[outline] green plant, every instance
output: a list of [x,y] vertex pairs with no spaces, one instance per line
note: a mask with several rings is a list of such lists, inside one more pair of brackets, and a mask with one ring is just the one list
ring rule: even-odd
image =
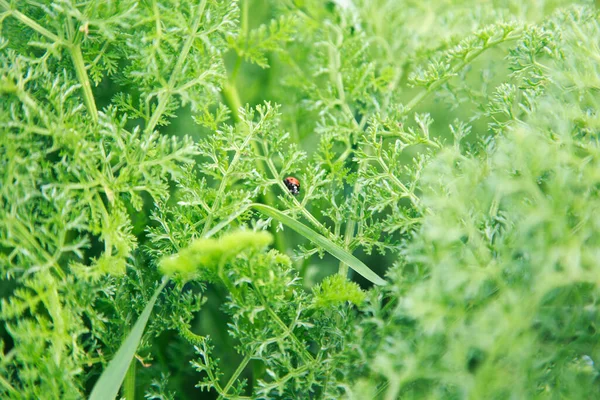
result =
[[[124,0],[113,2],[66,0],[20,1],[0,0],[0,233],[1,308],[0,397],[15,399],[111,398],[119,391],[126,399],[249,398],[455,399],[556,398],[592,399],[600,397],[599,343],[600,165],[600,15],[591,1],[429,1],[316,1]],[[282,181],[287,176],[300,178],[301,195],[292,197]]]

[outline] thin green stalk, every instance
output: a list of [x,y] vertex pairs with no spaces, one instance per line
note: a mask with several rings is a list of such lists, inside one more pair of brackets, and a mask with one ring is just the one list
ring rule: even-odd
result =
[[237,123],[240,121],[239,110],[242,106],[238,91],[234,84],[230,81],[226,81],[223,86],[222,93],[225,103],[229,107],[234,122]]
[[[353,238],[356,222],[354,218],[350,218],[347,223],[344,235],[344,248],[349,250],[349,246]],[[340,260],[338,268],[338,273],[346,278],[348,275],[349,269],[348,265],[341,261]],[[354,212],[356,207],[353,207],[353,212]]]
[[253,284],[254,289],[260,301],[270,315],[272,319],[287,335],[294,343],[300,351],[305,358],[305,362],[307,362],[307,364],[311,364],[315,362],[315,360],[311,353],[307,350],[306,346],[293,332],[280,318],[273,310],[270,305],[266,300],[262,293],[257,285]]
[[209,231],[202,235],[205,238],[209,238],[221,230],[226,226],[227,226],[234,220],[240,216],[249,209],[250,204],[243,207],[238,209],[235,213],[229,215],[227,219],[222,220],[218,223]]
[[250,355],[246,355],[232,375],[226,385],[222,390],[222,393],[219,395],[218,399],[226,399],[228,394],[229,389],[230,389],[243,371],[246,367],[251,358],[251,356]]
[[407,113],[411,111],[431,93],[435,91],[475,59],[484,52],[494,46],[503,43],[518,39],[520,35],[515,35],[508,37],[508,36],[488,43],[485,47],[473,52],[467,56],[465,58],[462,62],[453,67],[448,75],[433,83],[424,90],[411,99],[411,101],[406,105],[405,112]]
[[67,47],[71,56],[76,71],[77,77],[82,87],[84,99],[89,113],[95,124],[98,120],[98,113],[89,78],[86,69],[81,50],[79,45],[71,45]]
[[418,204],[418,197],[413,193],[393,174],[391,172],[387,164],[382,159],[381,155],[378,155],[377,160],[378,163],[391,181],[395,184],[405,193],[404,197],[408,197],[415,206]]
[[158,104],[145,130],[147,133],[152,132],[158,123],[162,115],[165,111],[168,103],[168,99],[170,98],[170,93],[161,93],[158,97]]
[[[357,131],[357,132],[362,131],[362,126],[356,120],[353,113],[346,100],[345,89],[343,82],[343,78],[339,70],[339,61],[340,55],[337,47],[330,44],[328,49],[329,61],[329,66],[331,71],[330,79],[337,89],[338,95],[338,99],[343,111],[352,122]],[[354,236],[356,221],[354,217],[357,211],[357,203],[355,202],[352,206],[352,211],[347,222],[344,237],[344,247],[347,251]],[[344,276],[348,275],[349,268],[347,264],[340,260],[338,268],[338,273]],[[354,186],[353,193],[357,193],[362,189],[358,180]],[[367,120],[367,118],[363,116],[363,122]],[[349,151],[345,157],[349,156],[350,152]]]
[[[229,78],[224,84],[222,91],[224,101],[230,110],[234,123],[240,122],[239,110],[242,106],[241,100],[236,85],[236,81],[243,62],[242,58],[238,56],[237,57],[233,70]],[[241,3],[241,32],[246,37],[248,30],[249,0],[243,0]],[[274,236],[275,241],[274,245],[279,251],[284,252],[287,248],[285,236],[282,231],[277,231],[276,227],[272,227],[271,231]],[[271,191],[267,191],[262,197],[261,201],[269,205],[275,205],[275,197]],[[259,172],[266,176],[266,170],[263,164],[257,158],[256,167]],[[260,150],[255,141],[251,141],[250,145],[257,156],[261,155]]]
[[43,36],[59,44],[67,49],[71,56],[75,69],[77,77],[82,87],[84,100],[89,113],[95,124],[98,119],[98,113],[92,91],[91,86],[81,51],[79,45],[72,42],[67,41],[44,27],[24,14],[17,10],[12,10],[6,0],[0,0],[0,6],[5,9],[15,18],[25,25],[29,27]]
[[[344,249],[350,252],[350,245],[354,237],[355,232],[356,228],[356,219],[353,217],[357,215],[358,209],[358,201],[352,202],[350,217],[347,222],[344,234]],[[348,275],[349,269],[348,265],[344,262],[340,260],[338,268],[338,273],[346,278]],[[362,190],[362,186],[361,181],[357,179],[354,185],[352,193],[360,193]],[[359,165],[358,177],[362,174],[366,168],[366,163],[364,163]]]
[[146,133],[153,131],[161,118],[167,107],[171,96],[171,92],[175,86],[175,84],[180,75],[182,68],[192,46],[199,28],[207,1],[208,0],[203,0],[198,6],[196,19],[195,20],[190,33],[182,49],[175,66],[172,71],[165,91],[161,92],[157,106],[145,130]]
[[9,393],[16,398],[17,398],[21,395],[4,377],[0,376],[0,386],[1,386]]
[[[240,122],[239,109],[242,107],[240,97],[234,82],[229,80],[223,85],[222,93],[225,103],[231,111],[233,120],[236,123]],[[275,226],[271,229],[275,239],[275,246],[279,251],[284,252],[287,247],[285,237],[281,231],[277,231]],[[261,200],[268,205],[275,205],[275,200],[274,196],[271,191],[267,191]],[[263,164],[257,158],[256,167],[259,172],[266,176],[267,172]],[[250,144],[254,153],[258,156],[262,155],[255,141],[251,141]]]
[[45,28],[24,14],[16,10],[12,10],[9,3],[5,0],[0,0],[0,6],[9,12],[11,15],[24,24],[49,39],[62,45],[67,45],[67,43],[60,37]]
[[[213,216],[219,206],[227,185],[229,176],[240,159],[241,151],[237,150],[235,153],[221,181],[211,208],[209,212],[203,229],[202,236],[205,238],[210,228],[213,221]],[[251,131],[247,136],[241,146],[241,149],[245,147],[250,143],[252,143],[253,132]]]
[[[61,361],[63,352],[66,347],[66,344],[64,338],[68,336],[64,318],[63,317],[64,313],[57,288],[55,287],[49,289],[43,294],[38,291],[38,295],[43,299],[42,301],[52,320],[53,328],[52,334],[53,340],[52,338],[53,357],[56,365],[61,365]],[[43,274],[49,274],[49,271],[44,271]],[[49,276],[48,279],[52,279]]]
[[244,35],[246,36],[248,29],[248,21],[249,1],[251,0],[243,0],[241,1],[242,5],[242,9],[241,28]]

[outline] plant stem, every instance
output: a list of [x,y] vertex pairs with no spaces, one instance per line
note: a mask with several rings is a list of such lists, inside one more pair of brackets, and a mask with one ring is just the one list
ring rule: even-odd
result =
[[[220,205],[221,200],[226,188],[230,175],[233,171],[240,158],[241,150],[236,150],[232,160],[229,164],[227,169],[224,174],[218,189],[213,203],[207,216],[202,233],[201,237],[206,237],[209,230],[213,221],[213,217],[216,211]],[[246,147],[249,143],[253,143],[252,139],[254,132],[251,129],[241,146],[241,148]]]
[[[239,110],[242,106],[238,91],[234,82],[230,79],[224,83],[222,93],[225,103],[231,111],[233,120],[236,124],[240,122]],[[284,252],[287,247],[285,238],[282,232],[276,230],[276,227],[272,227],[272,232],[275,239],[275,246],[279,251]],[[275,204],[275,199],[273,193],[269,190],[263,195],[262,201],[266,204],[271,206]],[[266,176],[267,172],[263,164],[257,158],[256,165],[257,170],[262,174]],[[262,154],[255,141],[251,141],[250,144],[256,157]]]
[[77,77],[82,87],[84,99],[88,112],[92,118],[93,122],[97,124],[98,118],[98,113],[91,86],[81,51],[79,44],[75,45],[68,45],[68,49],[75,67]]
[[247,365],[251,358],[251,357],[248,353],[240,363],[238,367],[234,372],[230,378],[226,385],[223,389],[221,394],[219,395],[218,399],[226,399],[228,394],[229,389],[230,389],[243,371]]
[[231,112],[234,123],[238,123],[240,121],[239,112],[239,108],[242,107],[240,98],[234,83],[228,80],[224,84],[222,91],[222,96],[223,94],[225,104],[227,105]]
[[0,377],[0,386],[1,386],[9,393],[14,397],[12,398],[18,398],[21,394],[10,384],[8,380],[1,376]]
[[146,133],[152,132],[155,128],[167,107],[171,96],[171,92],[175,86],[175,84],[180,75],[182,68],[192,46],[199,28],[207,1],[208,0],[203,0],[198,6],[196,19],[195,20],[190,33],[182,49],[175,66],[172,71],[166,89],[158,96],[159,98],[158,104],[153,114],[145,129]]
[[271,307],[270,303],[268,303],[257,285],[253,284],[254,289],[260,302],[262,303],[266,310],[271,316],[272,320],[277,324],[292,341],[296,345],[298,349],[304,357],[307,364],[311,364],[315,362],[315,360],[311,353],[307,350],[306,346],[293,332],[291,328],[287,326],[273,310]]
[[18,20],[35,31],[48,38],[49,39],[62,45],[68,44],[60,37],[45,28],[24,14],[16,10],[12,10],[9,3],[5,0],[0,0],[0,6],[9,12],[13,16]]
[[[236,124],[240,122],[239,110],[242,106],[241,100],[236,85],[236,80],[242,65],[243,59],[238,55],[232,72],[229,78],[224,84],[222,89],[222,93],[225,103],[231,111],[233,120]],[[249,0],[241,0],[241,32],[246,37],[248,30],[248,22]],[[287,247],[285,237],[282,231],[276,231],[276,227],[272,227],[271,230],[274,236],[275,246],[279,251],[284,252]],[[262,197],[261,201],[270,206],[275,205],[275,199],[272,191],[267,191]],[[266,170],[263,164],[257,158],[256,167],[259,172],[266,176]],[[260,151],[255,141],[251,141],[250,144],[255,155],[260,156]]]
[[79,45],[72,42],[67,41],[50,31],[19,11],[10,9],[10,5],[4,0],[0,0],[0,6],[8,11],[14,17],[22,23],[47,38],[66,48],[70,53],[75,69],[77,77],[82,87],[84,100],[89,113],[94,123],[97,123],[98,117],[98,113],[92,91],[90,82],[86,70],[81,50]]
[[[340,56],[337,46],[329,45],[329,62],[331,73],[330,79],[337,89],[338,94],[338,98],[344,112],[351,121],[356,129],[357,133],[362,131],[362,127],[357,123],[353,112],[347,102],[342,76],[339,70]],[[356,223],[355,216],[357,212],[357,202],[352,203],[352,209],[347,222],[344,237],[344,249],[350,251],[349,247],[354,235]],[[340,260],[338,268],[338,273],[344,277],[348,276],[349,266]],[[353,189],[353,193],[357,193],[361,191],[362,186],[357,179]]]
[[248,31],[248,17],[249,1],[251,0],[243,0],[241,1],[242,5],[241,29],[244,36],[246,36]]
[[415,107],[431,93],[433,92],[449,80],[471,62],[485,51],[494,46],[502,43],[518,39],[519,35],[507,36],[490,42],[480,49],[474,51],[465,57],[463,61],[451,68],[450,73],[433,83],[424,90],[411,99],[411,101],[406,106],[405,113],[412,111]]

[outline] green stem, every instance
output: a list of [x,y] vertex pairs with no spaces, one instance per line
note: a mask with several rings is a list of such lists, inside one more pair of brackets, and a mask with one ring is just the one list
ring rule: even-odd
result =
[[[225,83],[222,89],[222,93],[225,103],[231,111],[233,120],[236,124],[240,122],[239,109],[243,106],[235,83],[242,64],[243,60],[238,54],[232,73],[229,78]],[[242,0],[241,5],[242,16],[241,21],[241,32],[246,37],[248,30],[248,22],[249,0]],[[276,231],[276,227],[272,227],[271,230],[274,236],[275,246],[279,251],[284,252],[287,247],[285,237],[282,231]],[[267,191],[262,197],[261,201],[268,205],[275,205],[275,197],[271,191]],[[256,163],[256,167],[259,172],[266,176],[266,170],[263,164],[257,158]],[[255,155],[259,156],[261,153],[255,141],[251,141],[252,148]]]
[[[52,287],[44,292],[40,291],[37,292],[40,297],[47,311],[51,317],[53,326],[52,337],[52,343],[55,365],[61,365],[62,354],[64,354],[64,349],[66,348],[66,344],[64,338],[68,336],[66,332],[65,321],[63,318],[64,312],[60,300],[60,296],[56,287]],[[48,270],[42,273],[50,279]]]
[[[225,103],[231,111],[233,120],[236,124],[240,122],[239,110],[242,106],[240,98],[235,83],[229,80],[223,85],[222,93]],[[284,252],[287,247],[285,237],[281,231],[276,231],[276,227],[272,227],[272,232],[275,239],[275,246],[279,251]],[[274,196],[271,191],[267,191],[261,200],[268,205],[275,205],[275,200]],[[259,172],[265,176],[268,174],[263,164],[257,157],[256,163],[256,167]],[[260,156],[261,154],[259,149],[255,141],[251,141],[251,146],[255,155]]]
[[229,215],[227,219],[222,220],[218,223],[209,231],[202,235],[205,238],[209,238],[221,230],[228,225],[234,220],[240,216],[249,209],[250,204],[243,207],[238,209],[235,213]]
[[5,377],[0,376],[0,386],[1,386],[9,393],[14,397],[12,398],[18,398],[21,394],[11,385],[9,381],[4,378]]
[[240,121],[239,110],[242,106],[240,98],[235,84],[228,80],[224,84],[222,91],[225,103],[228,107],[230,109],[233,120],[236,124]]
[[207,1],[208,0],[203,0],[198,6],[196,19],[195,20],[190,33],[182,49],[175,66],[172,71],[165,91],[162,92],[159,96],[159,103],[145,129],[146,133],[152,132],[155,128],[168,105],[171,96],[171,92],[175,86],[176,82],[179,77],[184,64],[195,39],[199,28]]
[[412,111],[415,107],[431,93],[433,92],[453,77],[471,62],[485,51],[494,46],[502,43],[518,39],[519,35],[518,34],[511,36],[507,36],[490,42],[480,49],[473,52],[466,56],[463,61],[451,68],[450,73],[437,81],[434,82],[423,91],[416,95],[406,106],[405,113]]
[[72,60],[74,64],[78,80],[82,86],[84,100],[89,113],[95,124],[98,120],[98,113],[89,78],[86,69],[81,50],[79,45],[70,45],[68,47]]
[[243,35],[245,36],[247,35],[248,27],[248,21],[249,1],[251,0],[242,0],[242,10],[241,27]]
[[8,11],[14,17],[22,23],[37,32],[41,35],[51,40],[68,49],[75,67],[77,77],[82,87],[84,100],[89,113],[95,124],[98,119],[98,113],[92,91],[91,86],[86,70],[80,47],[72,42],[67,41],[47,29],[26,15],[17,10],[12,10],[6,0],[0,0],[0,6]]
[[[201,237],[206,237],[207,233],[208,233],[213,221],[213,217],[216,211],[220,205],[221,200],[224,193],[231,173],[239,161],[241,154],[241,150],[236,150],[234,156],[225,172],[221,181],[214,200],[207,217],[202,233]],[[254,133],[251,129],[241,146],[242,149],[246,147],[249,143],[253,143],[252,138]]]
[[[338,100],[342,108],[348,119],[352,121],[357,133],[362,131],[362,126],[356,120],[353,112],[348,103],[346,98],[342,75],[340,72],[340,56],[339,51],[336,46],[330,43],[328,51],[330,74],[330,79],[337,89]],[[357,202],[352,204],[352,209],[347,222],[344,237],[344,249],[348,250],[351,242],[353,238],[356,224]],[[338,273],[344,276],[348,276],[349,266],[340,260],[338,268]],[[353,193],[358,193],[362,189],[358,181],[354,184]],[[350,151],[343,153],[339,158],[350,156]],[[363,121],[368,119],[364,116]],[[348,149],[352,147],[350,145]]]
[[135,400],[136,376],[136,368],[137,360],[133,359],[130,364],[123,384],[123,395],[126,400]]
[[226,385],[223,389],[221,394],[219,395],[218,399],[226,399],[228,394],[229,389],[230,389],[243,371],[246,367],[251,358],[251,356],[250,355],[246,355],[236,370],[230,378]]
[[147,133],[152,132],[158,123],[162,115],[165,111],[168,103],[168,99],[170,98],[170,93],[160,93],[159,98],[158,105],[153,114],[145,130]]
[[408,197],[415,206],[417,206],[419,200],[417,196],[412,192],[392,173],[387,165],[383,160],[379,154],[377,161],[378,163],[387,175],[389,180],[398,186],[404,193],[403,197]]
[[307,350],[306,345],[300,341],[296,335],[293,332],[280,318],[273,310],[270,305],[266,300],[262,293],[257,286],[253,284],[252,285],[259,300],[263,305],[268,313],[270,314],[273,321],[279,326],[298,348],[305,359],[304,361],[308,364],[311,364],[315,362],[315,360],[311,353]]
[[[344,249],[348,250],[354,234],[356,222],[352,217],[347,223],[344,235],[345,240],[344,241]],[[348,275],[349,269],[348,265],[341,261],[340,260],[338,268],[338,273],[346,278]]]
[[0,6],[9,12],[13,16],[18,20],[35,31],[53,41],[63,45],[67,44],[63,39],[58,36],[37,23],[33,20],[17,10],[12,10],[9,3],[5,0],[0,0]]
[[[358,202],[357,200],[352,203],[350,217],[346,225],[344,236],[344,249],[350,252],[350,245],[354,237],[356,226],[356,217],[358,210]],[[338,273],[346,278],[348,276],[349,268],[347,264],[342,261],[340,261],[338,268]],[[354,185],[352,193],[360,193],[362,190],[362,185],[359,178],[357,179]],[[367,163],[363,163],[359,165],[359,170],[357,176],[359,177],[365,171]],[[367,154],[369,149],[366,149]]]

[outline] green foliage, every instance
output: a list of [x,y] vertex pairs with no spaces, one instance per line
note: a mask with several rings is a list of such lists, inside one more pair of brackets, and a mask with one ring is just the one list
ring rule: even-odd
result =
[[338,259],[352,268],[356,272],[374,284],[381,285],[385,284],[385,281],[370,269],[361,261],[330,240],[315,232],[305,225],[277,210],[271,207],[260,204],[251,205],[256,209],[296,231],[315,244],[320,246],[329,253]]
[[251,232],[239,231],[226,234],[218,239],[198,239],[191,243],[189,247],[185,248],[175,255],[163,259],[160,263],[160,268],[163,273],[168,276],[178,275],[188,280],[194,279],[216,281],[222,272],[221,267],[240,253],[246,250],[259,249],[267,247],[272,241],[272,236],[266,232]]
[[338,274],[336,274],[329,277],[325,278],[321,284],[315,286],[313,289],[315,296],[315,302],[317,307],[324,307],[332,305],[339,305],[346,302],[350,302],[356,305],[361,305],[365,298],[365,294],[356,283],[348,281],[342,276]]
[[[598,136],[600,129],[600,15],[591,1],[430,1],[411,1],[127,0],[112,2],[68,0],[0,1],[0,320],[0,397],[11,399],[78,399],[93,395],[113,397],[122,381],[121,397],[157,399],[226,398],[414,399],[599,398],[600,254],[600,154]],[[301,180],[300,195],[293,196],[282,181],[290,175]]]

